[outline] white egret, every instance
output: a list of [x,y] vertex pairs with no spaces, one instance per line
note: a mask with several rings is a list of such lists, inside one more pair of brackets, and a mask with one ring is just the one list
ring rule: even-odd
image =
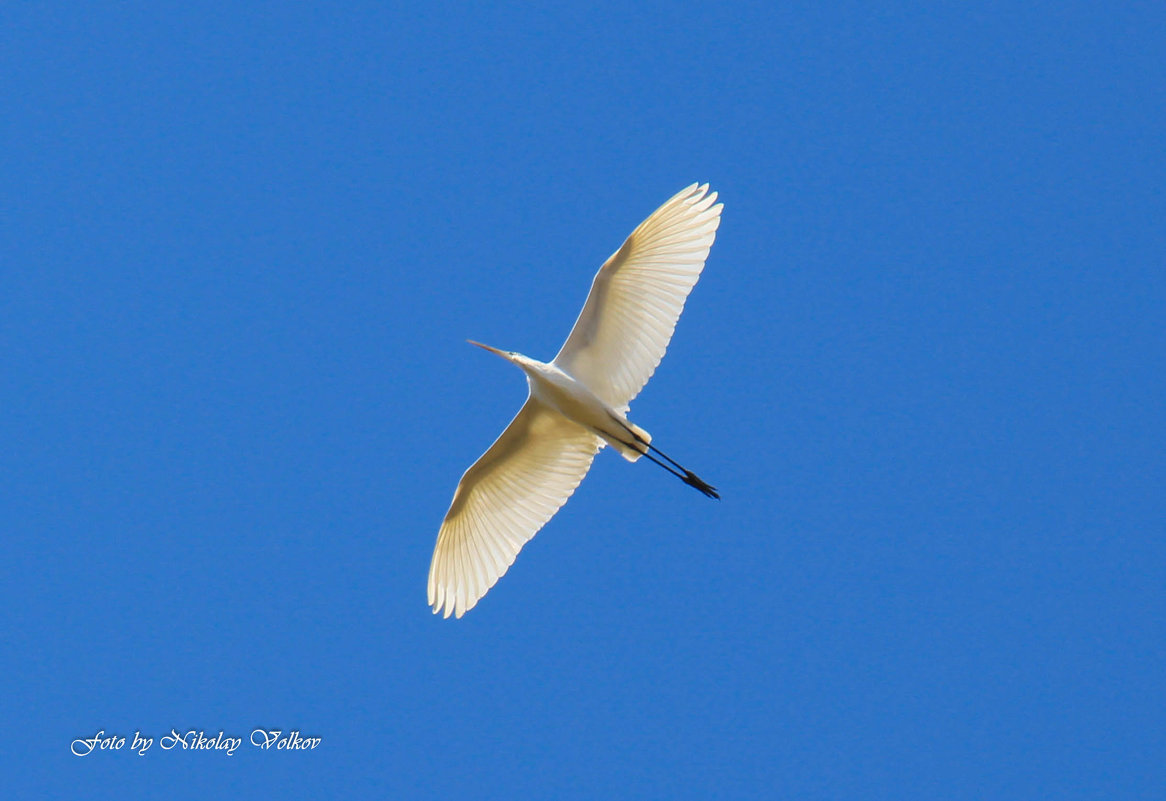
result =
[[629,404],[650,378],[666,350],[687,297],[700,276],[718,227],[722,208],[706,185],[693,184],[671,198],[638,226],[598,272],[584,306],[566,342],[550,364],[470,341],[518,366],[526,374],[530,393],[520,411],[489,449],[463,474],[439,532],[428,578],[428,600],[434,611],[460,617],[477,603],[513,562],[518,552],[564,504],[587,473],[596,452],[607,443],[631,463],[645,456],[711,498],[720,498],[714,488],[652,446],[650,434],[627,419]]

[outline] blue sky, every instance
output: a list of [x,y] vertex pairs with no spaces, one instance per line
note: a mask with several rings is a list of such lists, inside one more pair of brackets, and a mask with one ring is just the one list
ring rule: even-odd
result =
[[[298,4],[6,4],[0,19],[0,481],[7,730],[0,760],[12,797],[112,797],[663,798],[1152,798],[1166,784],[1166,474],[1163,399],[1166,394],[1166,12],[1157,4]],[[605,449],[578,492],[462,621],[435,619],[424,600],[434,538],[461,472],[489,445],[525,398],[519,371],[465,344],[467,337],[549,360],[565,337],[597,268],[640,220],[685,184],[709,180],[726,204],[719,236],[661,367],[631,411],[661,446],[723,491],[713,503],[647,463],[630,465]],[[161,751],[170,729],[249,738],[260,727],[321,738],[315,751]],[[70,754],[70,742],[99,732],[154,737],[152,750]]]

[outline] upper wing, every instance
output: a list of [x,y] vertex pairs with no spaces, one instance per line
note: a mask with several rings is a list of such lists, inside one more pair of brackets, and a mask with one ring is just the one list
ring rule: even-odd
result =
[[429,573],[428,600],[435,613],[444,609],[445,618],[454,613],[459,618],[477,603],[513,562],[518,552],[565,503],[586,474],[602,441],[584,427],[572,422],[530,396],[526,403],[493,445],[464,473],[440,530]]
[[599,270],[579,318],[553,363],[588,386],[602,400],[623,411],[650,378],[664,354],[689,292],[698,280],[719,224],[722,204],[713,205],[718,193],[708,193],[708,185],[692,185],[675,195],[637,227],[620,248]]

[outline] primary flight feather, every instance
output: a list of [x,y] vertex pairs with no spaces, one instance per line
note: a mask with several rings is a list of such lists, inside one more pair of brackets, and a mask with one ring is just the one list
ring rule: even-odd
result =
[[718,228],[722,206],[706,185],[693,184],[675,195],[641,223],[598,271],[582,311],[562,348],[549,364],[473,342],[519,366],[527,376],[529,393],[525,404],[496,441],[463,475],[439,532],[429,574],[428,599],[433,611],[460,617],[481,599],[513,562],[518,552],[565,503],[586,474],[597,451],[607,443],[632,463],[643,455],[710,497],[719,497],[714,488],[652,446],[650,434],[626,418],[629,405],[650,378],[666,350],[687,297],[700,276]]

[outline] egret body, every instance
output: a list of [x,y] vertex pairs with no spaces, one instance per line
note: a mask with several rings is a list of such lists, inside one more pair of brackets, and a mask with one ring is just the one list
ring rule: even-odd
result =
[[515,556],[568,499],[588,471],[596,452],[607,444],[632,463],[645,456],[711,498],[720,498],[714,488],[658,450],[647,432],[627,419],[629,404],[646,383],[663,357],[686,299],[700,275],[719,224],[722,206],[707,186],[694,184],[677,194],[641,223],[598,272],[579,318],[559,353],[548,363],[471,341],[523,369],[530,391],[523,407],[495,442],[464,474],[439,532],[429,574],[428,599],[433,611],[460,617],[474,606],[513,562]]

